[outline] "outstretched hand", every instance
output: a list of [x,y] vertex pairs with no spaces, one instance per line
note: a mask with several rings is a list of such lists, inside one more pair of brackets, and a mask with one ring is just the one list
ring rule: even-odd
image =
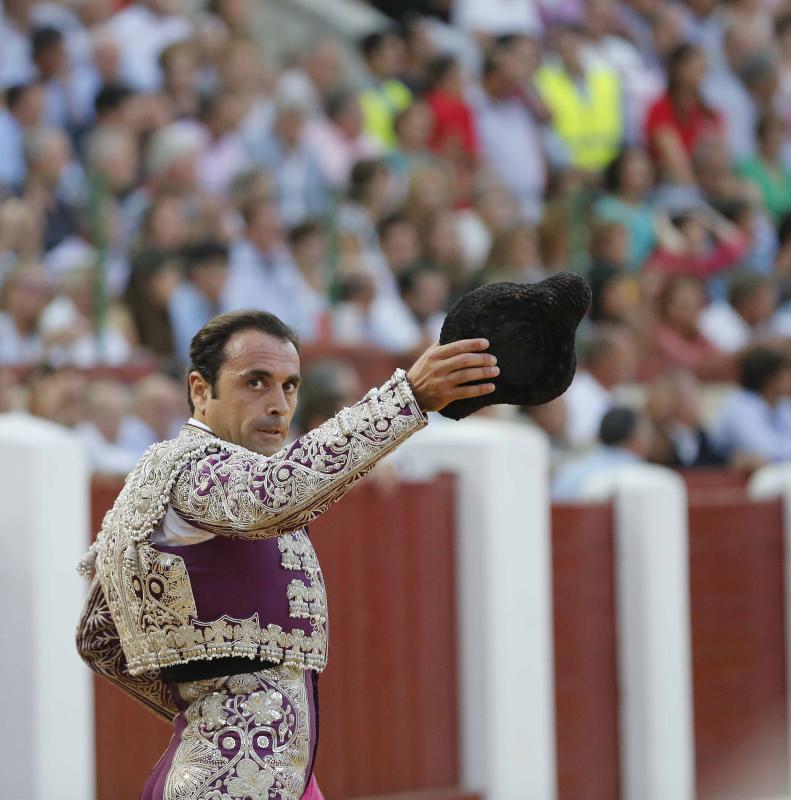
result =
[[438,411],[456,400],[489,394],[495,390],[494,383],[482,383],[471,385],[463,385],[475,381],[492,379],[498,375],[497,359],[492,355],[484,352],[490,345],[486,339],[458,340],[445,345],[434,344],[423,353],[407,373],[415,398],[423,411]]

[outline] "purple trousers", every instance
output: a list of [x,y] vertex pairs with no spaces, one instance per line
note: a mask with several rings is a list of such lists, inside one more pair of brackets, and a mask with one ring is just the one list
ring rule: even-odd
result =
[[171,692],[179,710],[170,744],[146,782],[140,800],[307,800],[324,800],[312,773],[317,738],[316,681],[313,672],[291,667],[279,666],[256,672],[175,684],[171,684]]

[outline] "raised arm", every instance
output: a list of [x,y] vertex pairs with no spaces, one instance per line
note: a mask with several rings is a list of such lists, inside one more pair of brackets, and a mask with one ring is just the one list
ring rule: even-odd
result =
[[81,657],[92,670],[120,688],[138,702],[165,721],[172,722],[178,711],[172,700],[169,689],[159,674],[146,674],[135,677],[129,676],[119,636],[111,616],[98,576],[94,576],[79,622],[76,637],[77,648]]
[[463,385],[497,375],[494,358],[480,351],[489,345],[483,339],[430,347],[407,374],[400,370],[379,389],[370,391],[363,400],[337,415],[269,458],[235,446],[187,465],[177,479],[170,496],[171,505],[186,521],[213,533],[251,538],[266,538],[297,529],[324,511],[381,459],[427,423],[424,411],[438,410],[454,400],[489,393],[495,388],[492,384]]

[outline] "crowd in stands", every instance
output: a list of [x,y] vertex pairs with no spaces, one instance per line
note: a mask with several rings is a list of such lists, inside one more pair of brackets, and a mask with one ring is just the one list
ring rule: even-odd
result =
[[[557,471],[558,496],[571,496],[583,473],[634,458],[676,466],[732,465],[747,469],[791,455],[791,1],[760,0],[371,0],[390,23],[352,43],[324,35],[277,59],[252,34],[260,0],[2,0],[0,10],[0,410],[21,409],[74,428],[87,443],[96,472],[124,473],[149,443],[170,435],[186,414],[183,378],[192,335],[216,313],[252,306],[273,312],[295,329],[304,344],[375,347],[405,364],[437,337],[448,305],[471,288],[495,281],[536,282],[562,269],[582,273],[592,285],[594,303],[579,335],[580,369],[567,395],[542,408],[522,409],[519,418],[545,429],[559,454],[594,448]],[[333,361],[315,366],[315,387],[306,381],[311,423],[350,401],[359,378]],[[736,382],[714,415],[703,414],[700,387],[712,381]],[[640,401],[626,408],[624,388],[640,383]],[[120,367],[147,377],[130,383],[113,375]]]

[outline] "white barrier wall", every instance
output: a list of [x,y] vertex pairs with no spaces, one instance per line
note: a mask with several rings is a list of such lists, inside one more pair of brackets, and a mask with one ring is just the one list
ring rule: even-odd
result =
[[[748,486],[748,494],[755,499],[778,497],[783,498],[784,516],[784,555],[785,559],[784,570],[785,601],[787,686],[791,688],[791,463],[769,465],[758,470],[752,477]],[[789,730],[789,744],[791,747],[791,730]],[[791,729],[791,713],[788,718]],[[788,758],[791,766],[791,751]],[[788,781],[791,783],[791,774]]]
[[620,695],[621,784],[623,800],[691,800],[694,796],[694,733],[693,729],[688,562],[688,529],[686,491],[682,478],[668,469],[646,465],[632,465],[592,477],[585,489],[585,500],[613,500],[615,507],[615,540],[618,623],[617,630]]
[[17,800],[88,800],[94,796],[93,696],[90,675],[76,652],[74,641],[77,619],[88,586],[75,572],[76,563],[85,550],[89,522],[89,472],[83,451],[73,434],[56,425],[29,416],[10,414],[0,415],[0,506],[2,510],[0,576],[0,633],[3,643],[0,664],[0,684],[3,688],[3,723],[0,735],[0,765],[3,775],[2,797]]
[[457,570],[460,652],[461,773],[464,789],[482,792],[488,800],[554,800],[556,792],[551,566],[549,530],[548,447],[543,434],[527,426],[486,419],[470,419],[461,424],[437,420],[397,452],[398,463],[414,474],[428,470],[450,472],[457,476]]

